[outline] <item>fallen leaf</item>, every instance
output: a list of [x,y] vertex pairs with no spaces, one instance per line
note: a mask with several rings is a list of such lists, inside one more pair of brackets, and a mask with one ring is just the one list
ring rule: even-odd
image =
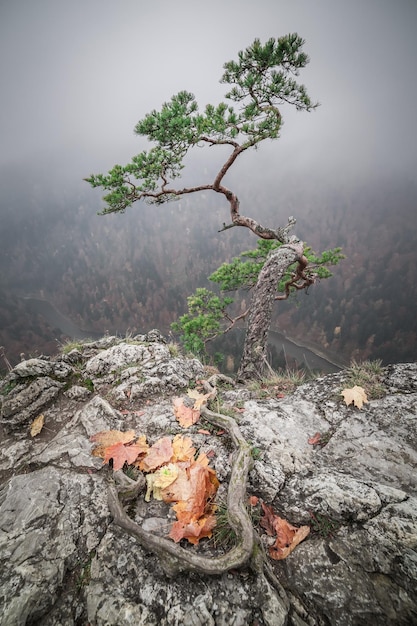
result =
[[176,435],[172,443],[173,453],[172,462],[183,461],[187,461],[193,459],[196,452],[196,449],[193,447],[191,438],[180,435]]
[[152,495],[157,500],[163,500],[162,491],[177,479],[180,470],[177,464],[171,463],[160,468],[153,473],[151,473],[146,476],[147,484],[147,490],[145,500],[149,502]]
[[132,445],[126,445],[121,442],[119,442],[105,448],[105,452],[104,463],[108,463],[112,458],[113,462],[113,469],[116,471],[122,469],[124,465],[124,463],[131,464],[136,460],[140,451],[140,446]]
[[276,541],[269,549],[269,554],[272,559],[277,560],[281,560],[287,557],[301,541],[307,537],[310,531],[310,526],[306,526],[296,527],[292,525],[286,520],[276,515],[272,507],[265,504],[261,500],[261,504],[264,514],[260,521],[260,526],[264,528],[268,535],[272,536],[276,535]]
[[277,539],[274,545],[269,548],[269,554],[273,560],[280,560],[284,559],[294,550],[297,545],[307,537],[310,532],[310,526],[307,525],[299,527],[295,527],[291,525],[285,520],[279,517],[276,524],[277,534]]
[[201,429],[197,430],[197,432],[198,434],[211,435],[211,432],[207,430],[203,429]]
[[355,387],[345,389],[340,393],[344,398],[346,405],[348,406],[352,404],[361,410],[363,403],[368,403],[368,402],[365,390],[359,386],[353,386]]
[[142,471],[149,472],[169,462],[173,455],[173,449],[170,437],[163,437],[155,442],[149,449],[145,457],[140,462],[139,466]]
[[45,415],[41,414],[39,416],[34,419],[31,425],[30,433],[32,437],[34,437],[40,433],[44,425],[44,416]]
[[164,501],[177,501],[173,508],[176,513],[179,520],[187,523],[194,519],[198,519],[204,515],[207,503],[215,494],[219,485],[215,471],[209,467],[203,466],[198,463],[195,463],[185,471],[187,479],[187,484],[184,480],[180,481],[180,473],[178,479],[167,488],[163,493],[163,497]]
[[174,406],[174,413],[176,418],[180,424],[183,428],[187,428],[197,422],[200,416],[200,410],[192,407],[187,407],[184,403],[182,398],[174,398],[173,402]]
[[176,521],[172,526],[169,536],[171,538],[176,542],[178,542],[185,537],[191,544],[197,544],[202,537],[211,537],[213,528],[216,526],[216,518],[214,513],[196,520],[194,520],[188,523],[184,523],[180,521]]
[[313,436],[308,439],[308,444],[313,445],[319,444],[321,441],[321,434],[320,432],[316,432]]
[[194,409],[200,410],[202,405],[207,403],[208,399],[213,396],[213,392],[210,392],[206,394],[200,394],[197,390],[193,389],[188,389],[187,394],[190,398],[194,399]]
[[259,498],[256,496],[253,495],[248,498],[248,502],[250,505],[251,506],[256,506],[258,503],[259,502]]
[[92,451],[93,456],[104,458],[106,454],[106,448],[116,443],[129,443],[135,439],[135,434],[134,430],[124,432],[116,430],[110,430],[108,431],[101,431],[91,436],[90,441],[98,444]]

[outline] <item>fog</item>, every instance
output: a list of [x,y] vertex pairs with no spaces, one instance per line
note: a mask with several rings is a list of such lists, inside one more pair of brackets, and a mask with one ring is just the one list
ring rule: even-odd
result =
[[225,87],[219,84],[223,64],[258,37],[263,40],[296,31],[306,40],[305,48],[312,61],[300,78],[322,106],[310,115],[283,109],[285,123],[279,148],[266,146],[254,167],[273,158],[277,167],[280,163],[342,177],[393,172],[414,176],[417,162],[416,126],[415,122],[417,37],[417,3],[413,0],[355,0],[348,2],[333,0],[212,0],[208,2],[189,0],[143,2],[139,0],[121,0],[117,3],[104,0],[2,0],[0,9],[1,143],[0,165],[46,161],[53,179],[54,166],[78,178],[128,159],[142,148],[140,139],[133,135],[133,127],[139,119],[183,88],[193,92],[201,105],[222,100]]
[[[348,259],[337,268],[333,279],[316,288],[297,310],[280,303],[274,328],[288,331],[289,336],[344,359],[374,357],[390,363],[417,358],[416,287],[415,283],[417,212],[417,137],[415,120],[417,37],[417,3],[413,0],[213,0],[204,3],[199,0],[118,0],[0,0],[0,75],[2,94],[0,113],[0,341],[12,361],[23,351],[54,351],[64,332],[57,316],[55,324],[27,307],[25,297],[46,300],[78,328],[98,333],[157,327],[168,333],[172,322],[185,312],[186,296],[223,262],[255,245],[255,238],[246,228],[217,233],[229,216],[224,197],[190,196],[166,207],[134,206],[123,216],[98,217],[101,192],[90,188],[82,179],[124,163],[146,147],[146,140],[133,134],[135,123],[181,90],[193,91],[201,108],[222,101],[227,88],[219,83],[224,64],[253,42],[296,32],[303,37],[310,62],[299,78],[319,107],[310,114],[282,106],[284,124],[279,141],[266,142],[257,150],[245,152],[229,172],[225,181],[240,197],[242,213],[275,228],[291,215],[297,216],[297,235],[319,250],[341,245]],[[223,147],[192,150],[184,177],[195,184],[210,184],[224,157]]]

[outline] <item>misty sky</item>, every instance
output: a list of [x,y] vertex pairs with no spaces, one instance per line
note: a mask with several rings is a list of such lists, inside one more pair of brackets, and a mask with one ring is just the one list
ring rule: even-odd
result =
[[320,100],[322,107],[310,114],[282,110],[285,122],[278,151],[271,153],[271,146],[265,147],[264,158],[283,159],[295,167],[320,168],[324,171],[361,175],[392,170],[413,178],[417,163],[416,111],[417,93],[417,0],[174,0],[118,0],[0,0],[0,72],[1,78],[0,165],[19,165],[20,160],[52,163],[70,170],[76,179],[112,167],[115,162],[125,162],[142,149],[141,140],[133,135],[133,127],[139,119],[180,90],[193,91],[202,107],[208,102],[216,103],[222,99],[226,87],[219,84],[223,64],[258,37],[262,40],[295,31],[307,40],[305,48],[312,62],[300,77],[314,100]]

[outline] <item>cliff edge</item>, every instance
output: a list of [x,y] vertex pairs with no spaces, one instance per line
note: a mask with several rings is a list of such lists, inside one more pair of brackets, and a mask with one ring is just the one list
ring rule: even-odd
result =
[[[347,370],[307,382],[286,396],[272,388],[219,386],[214,411],[231,416],[252,454],[246,490],[295,526],[310,525],[311,533],[283,560],[271,560],[267,555],[268,540],[255,513],[252,520],[256,535],[265,549],[270,576],[261,575],[252,564],[209,576],[182,568],[169,570],[162,556],[116,523],[108,501],[115,473],[92,453],[91,436],[101,431],[133,429],[137,435],[145,434],[151,443],[162,437],[184,433],[173,412],[173,399],[209,376],[198,360],[184,357],[156,331],[126,339],[111,337],[84,343],[54,358],[40,357],[20,362],[0,383],[1,418],[0,423],[0,592],[3,626],[128,626],[284,625],[301,626],[411,625],[417,623],[417,363],[399,364],[381,369],[378,395],[359,408],[345,403],[341,393],[349,384]],[[219,481],[219,497],[226,492],[233,468],[234,439],[229,433],[199,421],[185,430],[198,451],[206,453]],[[173,519],[158,501],[146,502],[142,491],[124,506],[131,520],[165,542]],[[187,545],[183,550],[211,559],[229,550],[219,540],[203,539],[197,546]],[[30,426],[43,414],[43,428],[34,436]]]

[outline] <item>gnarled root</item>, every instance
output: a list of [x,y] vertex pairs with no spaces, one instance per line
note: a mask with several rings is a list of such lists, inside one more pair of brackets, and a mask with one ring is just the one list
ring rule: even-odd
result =
[[[248,566],[264,577],[263,564],[265,557],[263,549],[255,532],[246,505],[247,493],[247,481],[252,462],[250,447],[242,435],[236,421],[232,418],[203,407],[201,411],[202,416],[216,426],[228,432],[235,447],[227,496],[227,506],[229,523],[236,536],[237,543],[230,551],[220,556],[211,557],[195,554],[169,539],[147,532],[127,515],[120,501],[118,490],[112,479],[108,488],[108,503],[115,523],[137,539],[142,546],[158,555],[162,566],[167,575],[172,576],[181,571],[193,571],[207,575],[220,575],[230,570]],[[215,391],[208,381],[204,381],[204,388]],[[277,580],[275,585],[282,589]]]

